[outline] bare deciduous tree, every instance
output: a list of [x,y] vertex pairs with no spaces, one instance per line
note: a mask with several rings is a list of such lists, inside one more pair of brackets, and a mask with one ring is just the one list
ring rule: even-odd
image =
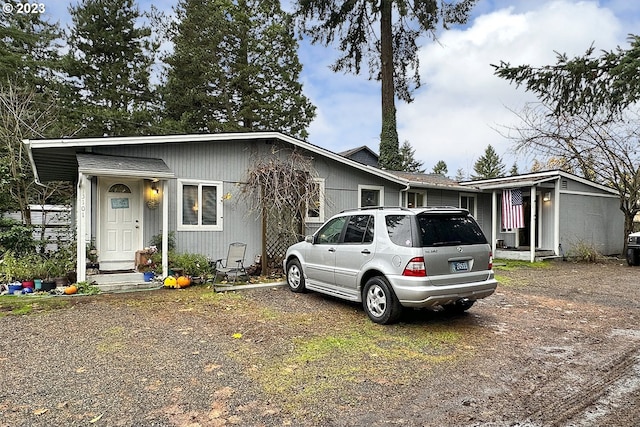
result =
[[8,191],[16,208],[20,211],[25,224],[30,225],[31,219],[29,204],[35,202],[36,196],[40,190],[36,188],[26,148],[22,142],[24,139],[44,137],[45,131],[55,122],[54,103],[41,105],[34,91],[25,92],[10,84],[4,84],[0,89],[0,159],[4,164],[8,174],[6,181]]
[[[548,158],[563,159],[569,170],[574,170],[584,177],[614,189],[618,194],[621,209],[625,218],[623,238],[633,230],[633,218],[640,210],[640,109],[636,108],[627,108],[619,118],[613,120],[611,114],[594,112],[587,114],[552,114],[553,107],[545,103],[530,103],[518,115],[522,122],[521,126],[510,128],[506,135],[515,141],[516,150],[539,153]],[[626,253],[626,237],[624,247]]]
[[[252,167],[247,171],[246,181],[241,185],[241,191],[249,207],[249,211],[262,219],[263,226],[262,241],[262,273],[267,274],[266,227],[278,227],[278,233],[291,240],[297,241],[299,236],[303,234],[304,220],[308,210],[314,208],[320,198],[320,189],[315,179],[318,175],[313,165],[313,159],[302,154],[295,150],[281,149],[273,145],[271,154],[265,157],[263,153],[255,155]],[[269,225],[267,220],[271,212],[277,212],[279,218],[288,218],[288,220],[272,221]]]

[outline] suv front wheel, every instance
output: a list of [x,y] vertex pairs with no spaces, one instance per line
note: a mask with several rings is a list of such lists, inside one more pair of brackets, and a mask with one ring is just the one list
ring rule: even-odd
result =
[[291,291],[298,293],[302,293],[306,291],[305,280],[300,263],[297,259],[294,259],[287,264],[287,268],[286,277],[288,285]]
[[363,292],[363,306],[365,311],[373,322],[381,324],[388,324],[396,322],[401,315],[402,307],[390,286],[385,278],[380,276],[376,276],[368,280],[365,285]]

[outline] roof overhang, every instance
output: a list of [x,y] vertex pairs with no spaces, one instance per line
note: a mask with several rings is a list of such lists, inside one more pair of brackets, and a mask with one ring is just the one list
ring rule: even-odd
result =
[[38,182],[44,182],[58,180],[75,181],[78,171],[78,164],[76,158],[76,153],[89,151],[91,147],[99,147],[154,144],[209,142],[252,140],[281,141],[333,160],[400,185],[407,186],[407,181],[377,168],[367,166],[320,147],[279,132],[245,132],[241,133],[228,133],[177,135],[121,137],[33,140],[24,140],[23,143],[27,146],[33,170]]
[[560,170],[545,171],[521,175],[517,175],[508,177],[479,180],[473,181],[461,182],[460,185],[465,186],[472,186],[484,190],[510,189],[515,188],[536,186],[544,183],[549,182],[563,178],[575,181],[614,195],[618,194],[614,189],[567,172]]

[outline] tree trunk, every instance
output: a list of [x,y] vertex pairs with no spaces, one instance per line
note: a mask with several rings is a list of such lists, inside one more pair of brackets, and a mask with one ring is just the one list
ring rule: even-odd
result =
[[394,73],[392,35],[392,0],[381,0],[381,70],[382,126],[381,133],[379,166],[386,169],[395,170],[400,169],[399,143],[396,122],[395,96]]
[[623,210],[625,218],[624,225],[624,241],[622,257],[626,257],[628,246],[628,235],[633,233],[633,221],[635,216],[635,212],[630,212],[626,210]]

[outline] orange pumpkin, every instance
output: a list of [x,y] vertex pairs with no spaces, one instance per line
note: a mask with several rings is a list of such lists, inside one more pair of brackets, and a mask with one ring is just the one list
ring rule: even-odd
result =
[[189,286],[191,282],[191,281],[190,277],[186,276],[181,276],[177,278],[177,285],[179,288],[183,288]]
[[72,285],[70,286],[69,286],[64,289],[64,293],[67,295],[69,295],[77,293],[78,289],[76,285]]
[[164,286],[169,288],[173,288],[177,286],[177,281],[175,277],[173,276],[167,276],[164,280]]

